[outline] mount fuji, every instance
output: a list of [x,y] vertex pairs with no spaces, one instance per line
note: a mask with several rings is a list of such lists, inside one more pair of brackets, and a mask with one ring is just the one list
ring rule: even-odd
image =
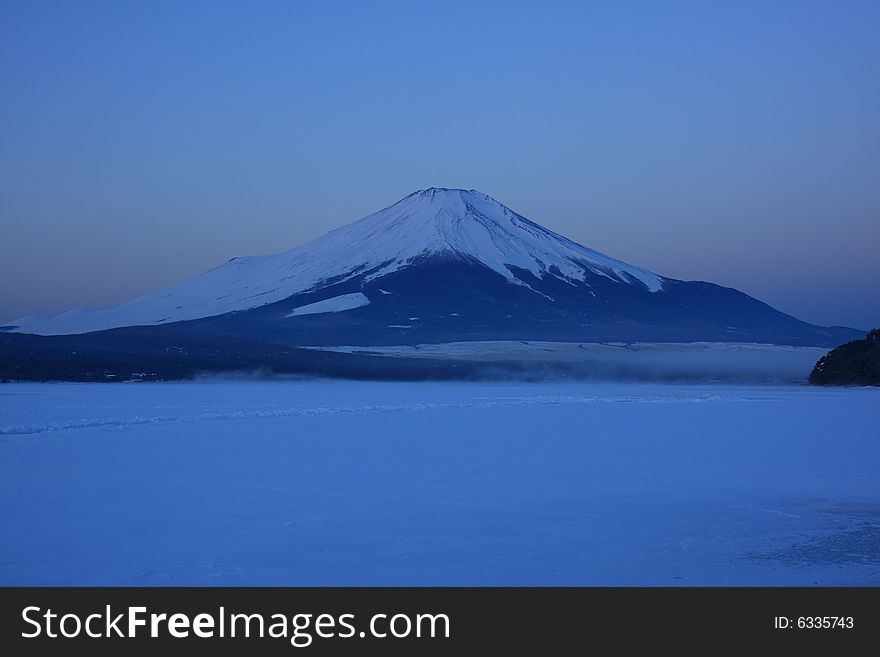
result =
[[734,342],[831,347],[861,336],[861,332],[843,327],[817,327],[785,314],[737,290],[708,283],[667,278],[584,247],[529,220],[485,194],[472,190],[432,188],[415,192],[396,203],[297,248],[276,255],[236,258],[188,281],[105,310],[75,310],[53,317],[24,317],[3,328],[3,351],[20,353],[21,348],[51,361],[65,354],[97,354],[115,361],[152,363],[182,357],[210,360],[216,370],[256,363],[271,369],[294,353],[308,361],[304,347],[410,345],[464,341],[659,342]]

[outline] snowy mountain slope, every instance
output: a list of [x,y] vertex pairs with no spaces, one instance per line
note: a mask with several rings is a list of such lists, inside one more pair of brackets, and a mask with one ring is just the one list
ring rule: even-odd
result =
[[665,278],[587,248],[529,221],[487,195],[471,190],[431,188],[413,193],[393,205],[292,250],[275,255],[237,258],[194,278],[111,309],[94,311],[79,309],[53,317],[26,317],[12,323],[16,332],[50,335],[76,334],[126,326],[167,324],[256,308],[358,277],[365,284],[430,258],[442,257],[476,262],[517,285],[533,289],[522,277],[524,271],[539,279],[553,278],[574,284],[599,276],[612,282],[656,292],[663,290]]

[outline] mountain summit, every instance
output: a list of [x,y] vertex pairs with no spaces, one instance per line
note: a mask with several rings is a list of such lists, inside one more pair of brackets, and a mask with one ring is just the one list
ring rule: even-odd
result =
[[654,292],[662,287],[662,279],[646,270],[629,265],[577,244],[528,220],[486,194],[473,190],[432,188],[413,193],[395,204],[290,253],[320,255],[319,249],[334,256],[343,255],[331,268],[342,273],[360,265],[370,270],[369,279],[377,278],[430,256],[444,255],[472,260],[489,268],[515,284],[526,285],[514,272],[518,269],[542,278],[546,275],[583,282],[587,270],[624,283],[639,281]]
[[237,258],[190,280],[108,310],[76,310],[50,318],[28,317],[15,322],[7,331],[45,335],[70,335],[140,326],[136,335],[167,338],[184,332],[191,339],[256,340],[266,344],[295,346],[412,344],[469,340],[550,340],[574,342],[753,342],[792,345],[832,346],[861,335],[852,329],[815,327],[782,313],[738,291],[703,282],[687,282],[663,277],[582,246],[529,220],[489,196],[475,190],[432,188],[415,192],[392,205],[294,249],[275,255]]
[[125,326],[160,324],[208,317],[270,304],[308,290],[316,290],[357,277],[366,283],[435,257],[464,260],[482,265],[504,277],[508,282],[532,289],[517,272],[528,272],[537,278],[554,277],[564,281],[583,282],[590,273],[626,284],[640,284],[652,292],[662,289],[662,278],[648,271],[614,259],[580,245],[526,219],[486,194],[473,190],[432,188],[415,192],[392,205],[294,249],[270,256],[240,257],[185,282],[107,310],[94,311],[79,309],[54,317],[27,317],[14,322],[17,331],[49,335],[87,332]]

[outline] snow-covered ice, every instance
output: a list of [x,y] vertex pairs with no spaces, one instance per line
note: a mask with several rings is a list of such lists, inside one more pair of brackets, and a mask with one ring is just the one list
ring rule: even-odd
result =
[[554,384],[289,382],[242,381],[150,384],[0,384],[0,585],[36,585],[602,585],[880,584],[880,390],[761,386],[558,383]]

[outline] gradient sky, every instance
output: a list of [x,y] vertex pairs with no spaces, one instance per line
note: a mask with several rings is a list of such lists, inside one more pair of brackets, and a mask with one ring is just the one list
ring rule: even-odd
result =
[[109,307],[237,257],[285,250],[392,203],[416,189],[434,186],[477,188],[530,218],[592,248],[674,278],[708,280],[740,289],[808,322],[880,327],[880,2],[829,1],[693,2],[308,2],[0,1],[0,321],[85,307]]

